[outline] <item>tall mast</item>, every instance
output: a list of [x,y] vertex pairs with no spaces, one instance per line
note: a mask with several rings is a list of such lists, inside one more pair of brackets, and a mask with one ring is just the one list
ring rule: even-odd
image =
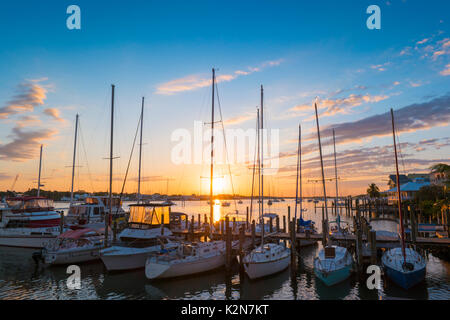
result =
[[[335,131],[333,127],[333,136],[334,152],[334,156],[335,172],[336,190],[335,208],[335,212],[338,216],[339,215],[338,210],[338,205],[337,207],[338,199],[338,182],[337,167],[336,152],[335,135]],[[338,224],[338,229],[340,229],[339,222]]]
[[[299,124],[299,128],[298,145],[297,155],[296,182],[296,187],[295,206],[295,214],[294,212],[295,221],[297,221],[297,210],[299,185],[299,172],[300,154],[300,138],[301,128]],[[300,211],[301,213],[301,208]]]
[[394,149],[395,154],[396,174],[397,189],[398,199],[399,221],[400,220],[401,235],[402,253],[403,255],[404,261],[406,264],[405,244],[404,233],[404,229],[402,211],[401,197],[400,184],[399,172],[398,163],[397,152],[396,143],[395,132],[394,115],[392,107],[391,109],[392,129],[393,133]]
[[[321,166],[322,182],[323,186],[324,202],[325,209],[326,219],[328,221],[327,200],[326,191],[325,180],[323,163],[322,150],[320,134],[319,121],[318,117],[317,104],[315,103],[316,124],[317,126],[318,141],[319,147]],[[325,217],[324,218],[324,214],[322,211],[322,221],[324,221]],[[328,230],[323,230],[324,233],[325,231],[328,236]]]
[[110,144],[110,171],[109,192],[109,211],[105,216],[105,246],[107,246],[108,236],[108,231],[110,215],[112,214],[112,194],[113,162],[113,140],[114,118],[114,93],[115,85],[112,84],[111,87],[112,87],[111,100],[111,123]]
[[41,177],[41,169],[42,159],[42,155],[43,145],[41,145],[40,148],[40,158],[39,165],[38,180],[38,184],[37,195],[39,198],[40,194],[40,189],[41,185],[40,181]]
[[214,93],[215,85],[215,70],[216,69],[212,68],[212,103],[211,124],[211,155],[210,176],[210,222],[212,225],[214,221],[213,208],[214,204],[213,203],[213,176],[214,172],[213,168],[214,156],[214,113],[215,91]]
[[139,203],[141,199],[140,187],[141,181],[141,168],[142,148],[142,143],[143,127],[143,123],[144,103],[144,97],[142,97],[141,117],[140,130],[140,139],[139,158],[139,162],[138,181],[138,191],[137,202]]
[[262,224],[264,217],[264,154],[263,149],[264,143],[264,139],[263,108],[263,85],[261,85],[261,124],[260,122],[261,130],[261,164],[260,162],[261,170],[261,198],[262,196],[261,203],[261,223],[262,229],[261,236],[262,236],[261,243],[261,247],[264,243],[264,231],[263,222]]
[[[252,179],[251,195],[250,208],[250,220],[248,221],[252,221],[253,207],[254,186],[255,177],[256,165],[256,151],[255,149],[255,154],[253,166]],[[259,109],[257,109],[257,133],[256,137],[258,140],[258,149],[259,147],[259,137],[258,133],[259,119]],[[258,150],[259,152],[259,149]]]
[[258,177],[258,218],[261,224],[261,210],[262,206],[261,187],[261,166],[260,145],[260,112],[258,108],[257,111],[257,157]]
[[302,193],[302,159],[301,155],[302,151],[301,146],[301,126],[299,123],[299,173],[300,183],[299,187],[300,199],[300,217],[302,217],[303,208],[302,207],[303,198]]
[[70,203],[69,207],[72,207],[73,197],[74,180],[75,170],[76,155],[77,137],[77,132],[79,115],[77,114],[76,113],[75,131],[74,144],[73,159],[72,172],[71,191]]

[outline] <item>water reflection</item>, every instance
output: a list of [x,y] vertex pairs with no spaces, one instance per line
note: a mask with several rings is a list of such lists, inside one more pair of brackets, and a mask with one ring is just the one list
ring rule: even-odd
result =
[[[143,269],[130,272],[108,273],[101,262],[97,262],[81,265],[81,290],[69,290],[66,283],[67,279],[66,266],[46,268],[41,266],[37,267],[31,257],[35,249],[24,249],[0,247],[0,299],[232,299],[298,299],[302,300],[319,299],[381,299],[392,298],[415,299],[439,299],[448,300],[450,296],[450,264],[428,254],[426,281],[420,285],[407,291],[385,280],[380,291],[367,289],[365,276],[359,277],[355,274],[347,281],[332,287],[326,287],[313,273],[313,261],[321,247],[320,243],[313,246],[301,248],[296,264],[282,272],[263,279],[251,281],[240,269],[238,264],[234,263],[230,272],[226,272],[223,268],[207,273],[183,278],[152,281],[146,279]],[[190,215],[209,214],[209,205],[204,201],[186,202],[184,207],[178,204],[177,211],[182,211]],[[314,204],[304,203],[308,209],[303,218],[314,220],[320,231],[321,225],[321,209],[314,215]],[[272,204],[270,211],[277,213],[282,217],[287,214],[287,202]],[[220,217],[224,214],[234,211],[234,203],[229,207],[214,206],[214,218]],[[396,223],[387,221],[378,221],[380,229],[396,231]],[[239,213],[245,213],[248,200],[238,206]],[[343,217],[346,221],[351,221],[351,217]],[[330,211],[330,219],[334,218]],[[289,202],[292,208],[294,202]]]

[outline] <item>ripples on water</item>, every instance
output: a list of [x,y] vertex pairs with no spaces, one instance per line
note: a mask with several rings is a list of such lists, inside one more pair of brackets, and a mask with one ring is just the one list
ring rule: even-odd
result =
[[[36,267],[31,257],[35,249],[25,249],[0,247],[0,299],[171,299],[245,299],[267,299],[284,300],[299,299],[303,300],[352,299],[376,299],[389,297],[413,299],[439,299],[448,300],[450,296],[450,263],[441,260],[429,254],[428,257],[426,281],[413,289],[406,291],[389,282],[382,284],[382,290],[368,290],[364,280],[359,280],[356,274],[346,281],[333,287],[327,287],[314,276],[313,269],[313,260],[320,248],[320,244],[301,249],[296,271],[291,268],[272,276],[260,280],[252,281],[239,272],[239,266],[235,263],[229,275],[222,269],[205,274],[195,275],[185,278],[151,281],[146,280],[143,270],[118,273],[108,273],[101,262],[97,262],[81,265],[81,290],[68,290],[66,283],[67,278],[66,267],[60,266],[48,268]],[[209,207],[204,203],[194,202],[178,207],[176,211],[182,211],[189,214],[208,213]],[[308,202],[308,211],[303,218],[315,220],[320,230],[321,210],[314,214],[314,207]],[[277,213],[281,216],[287,213],[288,202],[275,203],[268,211]],[[391,225],[382,225],[376,227],[394,231],[397,226]],[[247,204],[243,203],[238,209],[243,213]],[[226,212],[231,212],[235,209],[230,206]],[[343,220],[351,220],[348,216]],[[293,217],[293,207],[290,215]]]

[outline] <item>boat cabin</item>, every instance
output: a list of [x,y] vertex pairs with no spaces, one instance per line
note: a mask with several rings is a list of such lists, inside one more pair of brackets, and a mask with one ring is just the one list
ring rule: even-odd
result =
[[10,209],[14,213],[31,212],[50,211],[54,210],[54,205],[53,200],[42,197],[25,196],[21,197],[14,197],[6,199],[7,209]]
[[130,205],[130,213],[128,222],[129,228],[136,229],[147,229],[159,227],[163,224],[168,227],[168,223],[170,223],[170,215],[171,211],[169,205],[165,203],[145,203],[143,204],[134,204]]

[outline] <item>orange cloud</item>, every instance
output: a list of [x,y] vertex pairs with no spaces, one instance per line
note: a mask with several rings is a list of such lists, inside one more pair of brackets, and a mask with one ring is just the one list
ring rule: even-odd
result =
[[[194,90],[205,87],[210,86],[212,81],[210,78],[205,78],[204,76],[196,75],[191,75],[178,79],[172,80],[165,83],[159,85],[156,92],[157,94],[170,95],[175,94],[181,92]],[[279,60],[263,62],[260,67],[248,67],[247,71],[239,70],[234,71],[232,74],[225,74],[217,76],[216,79],[217,83],[222,82],[227,82],[233,80],[238,77],[248,75],[253,73],[262,71],[265,67],[271,67],[280,65],[283,60],[281,59]]]
[[34,108],[40,105],[43,105],[46,98],[47,89],[43,86],[37,83],[43,79],[38,80],[33,80],[20,84],[19,87],[18,94],[10,101],[4,107],[0,108],[0,119],[6,119],[12,115],[34,110]]
[[60,117],[60,111],[58,109],[54,108],[47,108],[43,110],[43,113],[53,118],[58,121],[62,122],[66,122],[65,121],[64,119]]

